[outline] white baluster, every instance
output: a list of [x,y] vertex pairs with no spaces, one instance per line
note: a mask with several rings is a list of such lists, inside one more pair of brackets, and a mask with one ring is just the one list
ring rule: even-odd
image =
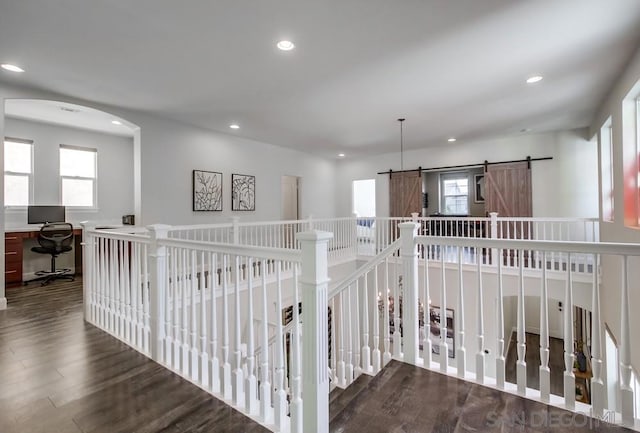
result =
[[600,303],[598,274],[599,270],[599,256],[594,254],[593,259],[592,288],[592,344],[591,348],[593,376],[591,380],[591,400],[594,416],[599,417],[603,415],[605,405],[604,402],[606,391],[602,376],[602,342],[601,338],[602,334],[600,310]]
[[415,365],[418,363],[419,353],[419,330],[418,310],[419,306],[417,252],[415,242],[415,238],[418,228],[418,224],[414,222],[406,222],[398,225],[401,235],[401,254],[403,270],[403,299],[402,303],[403,315],[402,321],[403,327],[403,341],[404,361]]
[[[130,273],[131,267],[131,261],[129,255],[129,250],[131,243],[122,240],[123,251],[122,252],[122,265],[121,270],[123,282],[122,287],[124,294],[123,298],[125,306],[125,322],[124,337],[126,342],[133,343],[132,332],[132,320],[131,297],[131,277]],[[161,298],[158,302],[162,302]],[[159,353],[161,353],[160,349]]]
[[573,278],[571,270],[571,253],[567,253],[567,277],[565,289],[564,316],[564,361],[565,365],[564,378],[564,390],[565,406],[572,411],[575,407],[575,377],[573,373],[573,366],[575,357],[574,350],[573,308],[574,310],[572,291],[573,293]]
[[300,333],[299,302],[298,271],[298,266],[295,264],[293,269],[294,275],[294,286],[293,290],[294,294],[293,307],[293,326],[291,336],[291,367],[290,371],[291,377],[291,390],[292,394],[290,407],[291,419],[291,427],[290,431],[293,433],[303,433],[303,419],[302,392],[301,387],[302,387],[300,371]]
[[228,289],[228,256],[224,254],[223,259],[222,276],[223,300],[223,332],[222,355],[222,378],[223,398],[227,400],[231,400],[233,395],[232,392],[231,366],[229,360],[229,322]]
[[241,318],[240,295],[240,286],[241,262],[239,256],[234,256],[234,297],[235,301],[234,328],[234,359],[235,367],[233,371],[233,386],[232,395],[235,406],[244,407],[244,376],[242,368],[241,337]]
[[182,336],[181,340],[182,344],[181,356],[181,371],[183,376],[188,377],[189,375],[189,332],[188,328],[189,324],[188,319],[187,296],[189,288],[188,277],[188,257],[186,248],[182,248],[182,265],[181,274],[182,278],[181,291],[181,300]]
[[505,348],[504,339],[504,311],[503,272],[501,256],[504,254],[502,249],[497,249],[495,255],[500,258],[493,263],[497,263],[498,271],[498,283],[497,306],[497,342],[496,365],[496,381],[498,389],[504,389],[505,383],[505,359],[504,352]]
[[366,372],[371,372],[371,350],[369,346],[369,317],[368,312],[369,308],[368,301],[368,277],[366,273],[362,278],[363,283],[362,294],[363,294],[362,299],[362,347],[361,351],[362,357],[362,370]]
[[354,330],[353,334],[354,344],[354,379],[358,377],[362,374],[361,354],[360,337],[360,308],[359,295],[360,289],[359,284],[359,280],[356,280],[355,283],[354,293],[355,299],[354,305],[355,305],[353,320],[353,325]]
[[[481,252],[480,248],[476,248],[476,257],[478,282],[477,285],[478,289],[476,306],[477,304],[477,348],[478,350],[476,354],[476,380],[480,383],[484,383],[485,369],[484,337],[484,327],[483,304],[483,291],[482,270],[480,256]],[[460,311],[465,311],[461,309]]]
[[[541,364],[539,368],[540,388],[541,399],[547,403],[550,398],[550,370],[548,365],[549,361],[549,340],[548,317],[548,291],[547,270],[546,265],[542,267],[542,276],[540,302],[540,354]],[[543,253],[543,262],[546,263],[546,250]]]
[[440,370],[445,373],[447,372],[448,351],[448,345],[446,340],[447,336],[446,304],[447,300],[446,291],[446,278],[445,274],[446,272],[444,259],[445,253],[443,250],[446,247],[441,246],[440,258],[441,268],[440,303],[441,301],[440,312],[440,339],[439,343],[440,359]]
[[[172,362],[173,333],[171,307],[171,300],[175,298],[175,279],[173,279],[173,274],[175,266],[174,254],[172,248],[167,248],[167,270],[165,302],[165,324],[164,357],[163,359],[166,366],[171,369],[173,365]],[[136,291],[139,295],[142,290],[139,282],[138,282]],[[141,257],[138,256],[138,262]],[[138,318],[141,319],[141,313]],[[142,301],[138,304],[141,305]],[[139,331],[141,336],[141,331]]]
[[401,352],[402,344],[400,330],[400,322],[399,315],[400,307],[401,303],[399,297],[399,288],[400,280],[398,274],[398,265],[397,260],[394,260],[394,264],[393,266],[394,270],[393,291],[394,308],[393,313],[394,320],[393,347],[393,355],[396,359],[400,359],[402,355]]
[[210,366],[211,388],[213,392],[217,394],[220,393],[221,388],[220,383],[220,364],[218,356],[217,333],[217,325],[218,315],[216,298],[217,300],[217,288],[218,284],[217,273],[218,266],[217,255],[213,253],[209,253],[208,257],[209,267],[209,275],[208,280],[211,293],[211,304],[210,321],[211,325],[210,340]]
[[197,259],[195,250],[191,250],[191,258],[190,277],[189,279],[191,291],[190,296],[190,318],[191,322],[190,329],[190,335],[191,339],[190,344],[191,347],[190,352],[190,376],[193,381],[197,382],[199,379],[198,372],[199,374],[198,361],[199,361],[197,331],[197,316],[196,318],[197,308],[196,302],[197,298],[196,296],[197,272]]
[[[424,359],[424,366],[427,368],[431,368],[431,354],[432,350],[431,339],[431,295],[430,291],[431,289],[431,284],[429,281],[429,257],[425,257],[424,262],[424,334],[424,338],[422,344],[422,356]],[[429,245],[426,249],[429,250],[433,246]]]
[[179,249],[174,247],[171,254],[174,258],[173,263],[173,288],[174,286],[173,295],[173,333],[174,340],[173,357],[173,365],[174,371],[180,371],[180,354],[182,345],[180,329],[180,304],[182,296],[181,290],[182,278],[178,273],[180,268],[181,256],[179,252]]
[[257,395],[257,380],[255,374],[254,324],[254,293],[253,289],[254,263],[252,259],[248,258],[246,263],[248,270],[248,305],[247,320],[249,327],[248,331],[247,356],[247,377],[245,380],[245,393],[246,401],[245,406],[249,414],[259,414],[259,409]]
[[260,269],[262,276],[262,297],[261,301],[262,313],[261,342],[261,365],[260,372],[261,376],[260,385],[260,415],[264,423],[269,424],[273,422],[273,411],[271,407],[271,385],[269,381],[269,348],[268,325],[267,296],[267,276],[266,268],[267,264],[265,260],[260,261]]
[[[338,356],[338,360],[336,370],[337,379],[336,382],[343,387],[346,386],[345,365],[345,348],[346,328],[348,328],[347,322],[345,321],[343,289],[338,295],[339,299],[339,317],[338,321],[340,329],[339,333]],[[336,313],[334,310],[334,316]]]
[[526,363],[525,359],[526,349],[525,318],[525,307],[524,303],[525,299],[524,290],[524,274],[523,269],[524,263],[523,250],[518,250],[519,258],[519,281],[517,303],[517,352],[518,356],[516,376],[517,376],[517,390],[520,395],[526,395]]
[[149,251],[147,245],[145,245],[144,261],[143,294],[143,301],[144,305],[143,309],[144,317],[144,352],[149,353],[151,335],[150,302],[150,294],[149,271],[149,262],[148,264]]
[[629,257],[625,256],[623,260],[622,273],[623,271],[623,284],[621,290],[621,330],[620,355],[620,375],[621,381],[620,385],[621,405],[622,423],[626,426],[634,426],[634,396],[631,387],[631,376],[632,372],[630,346],[630,322],[629,295],[629,277],[628,273],[629,263]]
[[383,298],[383,351],[384,349],[383,358],[383,365],[385,365],[391,360],[390,345],[389,310],[389,298],[390,294],[389,283],[389,257],[385,258],[384,271]]
[[[458,314],[456,314],[458,321],[457,325],[458,329],[458,347],[456,352],[457,360],[457,375],[462,378],[465,378],[466,368],[465,332],[464,312],[465,312],[464,294],[463,273],[462,267],[463,255],[463,248],[458,247],[458,298]],[[429,318],[425,316],[425,328],[426,334],[428,334],[429,326]],[[478,259],[478,265],[480,262]]]
[[[206,290],[206,275],[205,254],[202,250],[200,253],[200,278],[198,278],[200,294],[200,356],[199,371],[200,383],[207,389],[209,389],[209,370],[208,372],[209,359],[207,351],[207,324],[206,319],[207,313]],[[212,297],[214,292],[211,289]]]
[[[275,364],[276,369],[275,374],[275,381],[274,410],[275,414],[274,421],[277,429],[281,431],[284,429],[288,410],[287,396],[284,387],[284,380],[285,376],[284,365],[284,350],[283,343],[284,337],[281,314],[283,310],[282,305],[282,288],[281,261],[277,260],[276,265],[277,293],[276,300],[276,310],[277,314],[276,323],[276,342],[275,353],[276,357]],[[294,308],[298,308],[297,304]]]
[[345,386],[351,384],[354,378],[353,353],[354,342],[353,341],[353,334],[352,325],[353,321],[352,306],[352,286],[348,285],[347,293],[346,318],[345,325],[347,329],[347,336],[346,340],[347,346],[347,359],[345,371],[346,381]]
[[372,365],[372,370],[375,375],[380,370],[381,366],[381,353],[379,347],[379,325],[380,327],[379,320],[378,299],[375,294],[379,294],[378,275],[378,266],[376,266],[373,271],[374,287],[372,298],[372,309],[371,309],[373,317],[373,338]]

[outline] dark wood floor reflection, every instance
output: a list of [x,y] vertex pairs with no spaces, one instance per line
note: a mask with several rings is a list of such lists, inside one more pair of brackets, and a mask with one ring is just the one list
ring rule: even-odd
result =
[[581,414],[575,414],[516,396],[399,362],[393,361],[374,378],[362,376],[350,387],[345,390],[333,390],[330,401],[331,433],[352,432],[381,433],[422,432],[463,433],[470,432],[525,432],[529,433],[596,432],[623,433],[630,430],[595,420]]
[[81,279],[74,282],[59,282],[43,287],[36,284],[7,290],[9,309],[0,312],[0,433],[52,433],[103,432],[107,433],[178,432],[264,432],[268,431],[245,416],[103,332],[82,321],[82,288]]

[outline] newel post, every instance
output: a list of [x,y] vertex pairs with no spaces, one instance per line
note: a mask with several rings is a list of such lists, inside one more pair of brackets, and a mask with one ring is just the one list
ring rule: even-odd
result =
[[94,274],[96,271],[94,268],[94,247],[95,241],[92,232],[95,228],[95,224],[86,221],[81,223],[82,231],[82,259],[83,267],[82,271],[83,277],[83,297],[84,307],[83,312],[85,321],[89,321],[91,323],[95,323],[95,317],[93,317],[92,305],[96,303],[92,296],[92,290],[95,291],[97,287],[92,287],[95,282]]
[[418,262],[417,251],[414,239],[417,234],[419,224],[414,222],[399,223],[401,244],[400,253],[402,259],[403,279],[402,307],[403,315],[402,320],[404,361],[416,365],[418,361],[419,353],[419,341],[418,275]]
[[147,227],[150,233],[151,241],[149,252],[149,293],[150,353],[153,360],[160,363],[164,361],[163,357],[164,323],[164,299],[166,292],[166,258],[167,254],[166,247],[159,245],[159,240],[168,238],[169,225],[156,224]]
[[328,332],[328,261],[327,250],[329,240],[333,238],[333,233],[318,231],[298,233],[297,238],[301,246],[302,266],[299,284],[302,297],[304,320],[302,343],[302,368],[304,396],[303,401],[303,432],[325,433],[329,432],[329,413],[328,409],[329,397]]

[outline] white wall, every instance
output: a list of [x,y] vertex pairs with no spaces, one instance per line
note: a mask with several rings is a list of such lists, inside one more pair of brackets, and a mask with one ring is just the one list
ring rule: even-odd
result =
[[[486,159],[490,162],[551,156],[552,160],[532,163],[533,216],[562,217],[596,217],[598,213],[597,152],[595,141],[583,138],[587,135],[587,130],[578,130],[539,134],[531,134],[467,143],[459,142],[442,146],[409,151],[405,152],[405,160],[412,161],[417,169],[419,165],[424,168],[481,163]],[[349,215],[351,207],[349,191],[346,186],[355,179],[376,178],[376,191],[377,216],[389,216],[388,175],[376,175],[377,172],[399,169],[399,153],[390,153],[357,160],[343,160],[338,163],[338,177],[336,193],[336,210],[339,216]],[[430,201],[436,198],[430,196]]]
[[[34,152],[34,199],[33,204],[46,205],[61,203],[59,169],[59,145],[63,144],[93,148],[97,149],[98,180],[97,187],[97,210],[79,210],[67,209],[67,220],[75,223],[85,220],[120,220],[122,215],[134,213],[133,158],[133,142],[132,138],[111,135],[44,123],[8,118],[5,122],[5,136],[33,140]],[[11,210],[6,212],[6,227],[26,225],[26,210]]]
[[[624,150],[636,152],[637,129],[634,118],[631,124],[626,124],[629,120],[629,104],[635,110],[633,99],[640,97],[640,49],[638,49],[608,95],[591,126],[592,133],[596,134],[610,116],[612,120],[613,175],[614,209],[614,222],[601,222],[600,235],[602,241],[615,242],[640,243],[640,228],[625,226],[624,162],[623,158]],[[602,318],[617,341],[621,342],[620,323],[621,300],[620,289],[622,282],[619,258],[604,256],[603,260],[602,273],[602,292],[601,296]],[[630,259],[629,270],[630,289],[629,293],[631,356],[632,364],[637,372],[640,368],[640,316],[636,313],[640,304],[640,260],[636,257]],[[637,206],[638,194],[634,193],[626,205]]]
[[[193,127],[176,122],[144,115],[137,115],[129,118],[141,127],[142,220],[144,224],[162,223],[177,224],[228,222],[231,216],[238,216],[243,221],[277,220],[281,218],[281,175],[300,176],[300,215],[305,218],[310,214],[318,218],[334,216],[334,196],[335,161],[272,145],[226,134]],[[223,212],[192,212],[192,184],[191,178],[193,169],[223,172]],[[256,179],[256,212],[231,212],[231,173],[254,175]]]

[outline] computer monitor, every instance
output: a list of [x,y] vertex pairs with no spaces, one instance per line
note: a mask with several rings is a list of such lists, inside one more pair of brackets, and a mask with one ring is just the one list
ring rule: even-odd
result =
[[66,218],[66,210],[65,206],[28,206],[27,215],[28,224],[42,224],[58,222],[65,222]]

